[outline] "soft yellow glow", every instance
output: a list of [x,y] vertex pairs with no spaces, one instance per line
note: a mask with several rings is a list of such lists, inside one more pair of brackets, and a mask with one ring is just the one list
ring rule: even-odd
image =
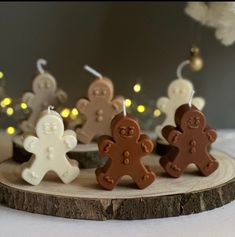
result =
[[1,80],[4,76],[4,74],[1,70],[0,72],[0,78]]
[[27,104],[23,102],[21,104],[21,109],[24,109],[22,110],[27,109]]
[[79,113],[79,111],[75,108],[73,108],[71,112],[71,113],[73,116],[77,116]]
[[125,105],[126,107],[130,107],[132,103],[133,102],[129,99],[125,99]]
[[137,84],[134,85],[133,90],[137,93],[141,91],[141,85],[137,83]]
[[10,107],[8,107],[6,111],[6,114],[9,116],[13,115],[14,111],[14,109]]
[[161,111],[159,109],[155,109],[153,113],[155,117],[159,117],[161,115]]
[[70,113],[70,109],[66,108],[64,108],[60,113],[62,117],[67,118],[68,117]]
[[145,110],[145,106],[143,105],[139,105],[137,106],[137,110],[139,113],[143,113]]
[[1,102],[1,107],[5,107],[11,104],[12,103],[12,99],[8,97],[4,98]]
[[7,133],[10,134],[10,135],[15,133],[15,128],[11,126],[9,126],[6,130]]

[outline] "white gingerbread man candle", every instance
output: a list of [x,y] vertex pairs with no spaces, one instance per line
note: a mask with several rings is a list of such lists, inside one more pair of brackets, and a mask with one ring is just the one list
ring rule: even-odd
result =
[[22,165],[22,171],[21,175],[24,180],[33,185],[38,185],[48,171],[54,171],[60,178],[64,183],[69,183],[75,179],[79,175],[79,170],[77,161],[68,159],[66,153],[71,150],[76,146],[77,142],[75,131],[69,130],[64,131],[64,126],[63,121],[60,115],[56,111],[51,111],[49,106],[48,111],[43,111],[42,115],[38,121],[36,127],[36,136],[27,136],[24,141],[24,148],[30,153],[34,154],[29,161]]
[[55,108],[62,104],[66,102],[67,96],[65,92],[57,88],[57,83],[55,78],[49,73],[44,71],[42,67],[42,64],[46,65],[46,61],[43,59],[39,59],[37,62],[37,66],[39,73],[33,80],[32,88],[33,92],[27,92],[22,96],[22,101],[26,103],[31,110],[31,113],[28,119],[22,122],[20,126],[23,132],[35,132],[35,128],[36,122],[42,111],[46,109],[49,105],[53,105]]
[[[157,101],[157,107],[166,115],[165,119],[161,125],[156,126],[156,130],[157,136],[162,142],[167,144],[166,140],[163,136],[161,132],[163,127],[170,125],[175,126],[174,116],[176,110],[179,106],[188,102],[194,88],[192,82],[182,77],[181,72],[182,68],[190,62],[187,60],[182,63],[178,66],[177,73],[178,79],[175,80],[171,82],[168,88],[168,97],[160,97]],[[192,104],[196,106],[199,110],[202,110],[205,104],[205,100],[201,97],[196,97],[192,99]]]

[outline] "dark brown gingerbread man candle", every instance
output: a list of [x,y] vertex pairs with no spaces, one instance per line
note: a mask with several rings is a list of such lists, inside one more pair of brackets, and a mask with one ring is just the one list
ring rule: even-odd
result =
[[96,175],[98,183],[105,189],[111,190],[115,187],[122,176],[127,175],[131,176],[138,188],[143,189],[150,185],[155,179],[155,174],[147,167],[141,162],[141,158],[148,154],[152,152],[153,148],[153,144],[149,137],[140,133],[140,128],[138,123],[135,118],[130,115],[124,116],[122,113],[115,116],[111,123],[111,127],[112,137],[108,136],[101,136],[98,141],[98,145],[100,153],[105,156],[108,156],[109,160],[104,167],[96,169]]
[[166,126],[162,129],[162,133],[165,138],[171,146],[171,148],[167,155],[160,159],[160,163],[165,170],[170,176],[175,177],[179,177],[190,163],[194,163],[205,177],[214,172],[218,167],[218,162],[208,152],[208,146],[216,140],[217,136],[216,131],[208,127],[206,121],[204,114],[200,111],[194,106],[190,106],[187,104],[183,104],[176,110],[175,117],[176,127],[170,126]]

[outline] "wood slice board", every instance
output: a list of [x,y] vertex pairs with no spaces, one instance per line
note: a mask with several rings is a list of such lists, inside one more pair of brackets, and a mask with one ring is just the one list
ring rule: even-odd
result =
[[[89,144],[78,144],[72,151],[68,152],[68,156],[69,158],[77,160],[79,163],[79,167],[82,168],[94,168],[99,167],[104,165],[107,159],[103,159],[100,155],[98,149],[98,147],[96,143],[91,143]],[[26,162],[31,158],[32,154],[26,151],[23,146],[23,141],[24,139],[22,135],[16,135],[13,139],[13,160],[20,163]]]
[[209,177],[203,177],[199,175],[194,165],[189,166],[185,173],[180,178],[176,179],[168,177],[163,171],[158,162],[159,156],[153,155],[145,158],[145,163],[151,166],[158,176],[153,184],[147,188],[143,190],[136,189],[130,178],[125,176],[113,191],[107,191],[100,188],[96,181],[94,169],[83,169],[77,179],[70,184],[64,184],[52,173],[48,173],[46,177],[39,186],[32,186],[24,182],[20,177],[18,172],[20,165],[12,160],[5,161],[0,166],[0,202],[12,208],[18,209],[30,212],[69,218],[101,220],[114,219],[141,219],[167,217],[183,215],[201,212],[222,206],[230,202],[235,199],[235,160],[228,155],[218,151],[212,151],[212,153],[220,163],[220,168]]

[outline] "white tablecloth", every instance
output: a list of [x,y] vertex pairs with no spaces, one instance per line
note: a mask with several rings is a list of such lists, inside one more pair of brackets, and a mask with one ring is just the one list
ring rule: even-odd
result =
[[[159,219],[142,220],[128,221],[121,221],[115,220],[100,222],[102,221],[95,221],[77,220],[61,218],[29,213],[12,209],[0,205],[0,237],[38,236],[43,237],[51,236],[56,237],[61,236],[73,237],[71,236],[84,237],[96,236],[103,237],[107,236],[118,237],[132,236],[137,237],[150,236],[158,237],[162,236],[167,237],[192,237],[196,236],[211,237],[221,237],[225,236],[230,237],[235,236],[235,201],[234,201],[224,206],[210,211],[192,215]],[[224,151],[232,155],[235,154],[235,130],[219,130],[219,138],[214,146],[216,148]]]

